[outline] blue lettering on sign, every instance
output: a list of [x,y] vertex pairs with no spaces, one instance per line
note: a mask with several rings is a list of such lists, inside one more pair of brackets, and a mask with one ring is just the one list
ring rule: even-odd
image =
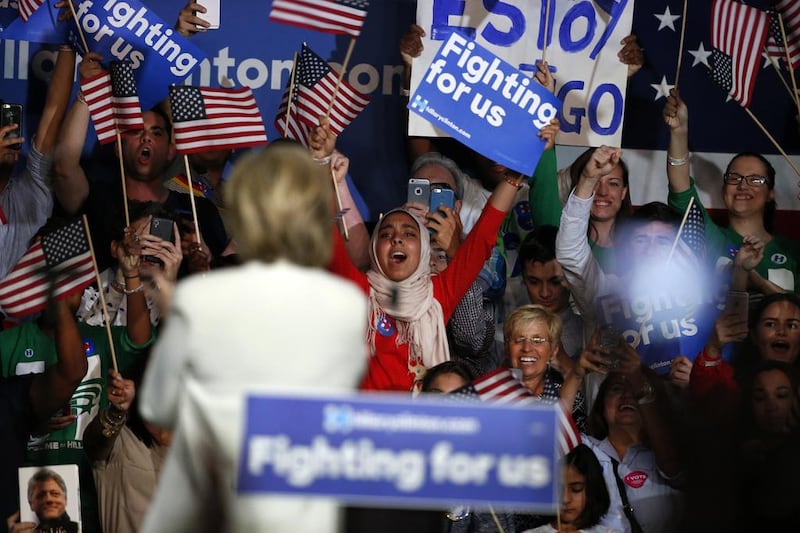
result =
[[[613,84],[606,83],[598,86],[592,95],[589,102],[589,121],[591,129],[595,132],[602,135],[608,135],[612,134],[619,128],[622,121],[623,109],[623,98],[621,92],[617,86]],[[597,111],[601,98],[606,94],[610,94],[614,101],[613,112],[611,121],[607,127],[602,127],[598,122]]]
[[[594,37],[597,25],[594,7],[591,2],[584,1],[577,4],[568,10],[561,24],[559,31],[559,42],[562,48],[566,52],[576,53],[588,47]],[[585,35],[573,41],[572,32],[572,27],[575,21],[581,18],[585,18],[587,26]]]
[[432,40],[446,40],[454,29],[471,38],[475,38],[476,28],[461,26],[451,26],[449,23],[449,16],[463,16],[465,7],[465,0],[434,0],[432,11],[433,11],[432,24],[429,35]]
[[481,33],[481,36],[493,45],[508,47],[512,45],[521,39],[525,31],[526,24],[524,15],[521,10],[514,6],[498,0],[483,0],[483,4],[486,10],[494,14],[506,17],[510,20],[511,26],[508,32],[499,31],[490,21]]
[[606,44],[614,31],[625,9],[628,0],[604,0],[598,3],[610,16],[604,32],[590,54],[590,59],[595,60],[602,49]]
[[[562,110],[560,118],[560,130],[566,133],[580,133],[581,129],[581,122],[585,114],[585,109],[578,107],[571,107],[568,114],[575,119],[571,122],[566,119],[565,110]],[[567,97],[568,93],[574,90],[579,91],[583,90],[584,86],[584,82],[580,80],[573,80],[564,84],[559,91],[557,96],[560,101],[565,102]]]

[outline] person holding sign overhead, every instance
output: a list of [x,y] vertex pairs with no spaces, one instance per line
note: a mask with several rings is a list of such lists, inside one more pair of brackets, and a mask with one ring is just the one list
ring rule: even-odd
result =
[[[438,276],[430,277],[431,236],[424,222],[405,209],[395,209],[384,215],[373,233],[370,250],[371,266],[366,275],[358,270],[350,260],[340,236],[336,233],[336,248],[329,269],[355,282],[369,297],[368,340],[371,354],[366,375],[360,385],[366,390],[418,391],[427,368],[450,359],[445,330],[445,323],[489,256],[496,241],[497,231],[523,182],[523,177],[518,175],[501,181],[494,190],[478,222],[461,245],[449,266]],[[545,149],[551,149],[558,126],[554,120],[538,134],[545,142]]]

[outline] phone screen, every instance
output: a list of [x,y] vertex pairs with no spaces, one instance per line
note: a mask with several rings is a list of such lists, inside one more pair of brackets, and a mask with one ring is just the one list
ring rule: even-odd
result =
[[22,115],[23,107],[19,104],[0,104],[0,127],[4,127],[13,124],[18,125],[17,129],[7,133],[4,138],[20,138],[21,143],[23,136],[22,126],[23,128],[23,119]]

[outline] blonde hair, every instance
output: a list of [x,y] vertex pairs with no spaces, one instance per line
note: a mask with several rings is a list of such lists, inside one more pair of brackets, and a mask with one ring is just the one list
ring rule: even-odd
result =
[[308,152],[300,146],[281,143],[244,157],[236,164],[225,189],[225,200],[230,216],[229,220],[239,252],[243,258],[270,262],[283,259],[302,266],[321,267],[328,263],[332,254],[331,232],[333,215],[331,181],[326,172],[327,168],[314,162]]
[[548,331],[549,341],[551,344],[560,342],[562,331],[562,321],[558,315],[537,304],[528,304],[517,308],[506,318],[503,327],[504,341],[507,349],[508,345],[513,339],[513,333],[525,327],[534,322],[542,322],[546,324]]

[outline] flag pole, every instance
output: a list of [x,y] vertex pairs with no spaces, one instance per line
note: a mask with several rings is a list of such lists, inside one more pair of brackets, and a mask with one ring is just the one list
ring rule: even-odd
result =
[[68,4],[72,15],[77,27],[78,33],[84,48],[85,53],[87,53],[91,50],[89,48],[79,21],[74,7],[73,0],[68,0]]
[[342,68],[336,83],[334,90],[333,95],[329,104],[327,112],[325,116],[327,118],[329,118],[334,104],[338,94],[340,86],[342,81],[351,57],[354,47],[356,40],[355,38],[352,38],[349,46],[343,63]]
[[185,168],[189,190],[190,203],[191,207],[195,232],[195,239],[197,244],[201,244],[201,237],[195,202],[193,185],[192,182],[190,166],[187,154],[184,154],[184,160]]
[[792,95],[792,90],[789,86],[783,75],[779,66],[773,56],[767,55],[767,59],[769,60],[771,65],[772,65],[776,72],[778,77],[789,94],[791,98],[795,99],[793,93]]
[[117,127],[116,134],[116,140],[118,152],[118,156],[122,188],[124,211],[126,227],[130,226],[130,219],[127,195],[127,191],[125,173],[123,157],[121,135],[119,130]]
[[690,199],[684,214],[676,236],[671,249],[669,255],[667,259],[667,265],[669,265],[679,242],[681,235],[689,215],[694,202],[694,198],[693,195]]
[[542,61],[543,63],[546,62],[547,49],[549,28],[550,8],[551,3],[550,0],[543,0],[546,4],[545,12],[544,31],[543,38]]
[[489,509],[494,522],[497,528],[499,533],[505,533],[505,531],[500,522],[494,509],[491,505],[489,505]]
[[793,90],[793,99],[797,107],[799,116],[800,114],[800,97],[798,97],[798,90],[791,59],[789,51],[786,33],[783,18],[780,13],[776,13],[779,23],[782,38],[784,45],[784,50],[791,81]]
[[288,136],[287,135],[289,124],[293,99],[296,71],[298,57],[298,53],[295,51],[293,60],[293,64],[290,79],[290,83],[288,95],[286,115],[284,121],[284,137]]
[[112,359],[113,371],[118,372],[118,366],[111,328],[110,320],[104,295],[104,290],[100,276],[88,221],[84,213],[82,219],[88,243],[97,285],[104,322]]
[[334,188],[337,204],[337,209],[340,214],[341,212],[341,223],[343,230],[343,235],[345,240],[349,240],[349,233],[344,213],[339,189],[335,174],[331,164],[330,171]]
[[778,150],[799,177],[800,177],[800,170],[794,163],[784,150],[776,140],[767,130],[763,125],[757,118],[748,108],[745,107],[743,108],[746,112],[756,124],[769,139]]
[[685,37],[685,33],[687,16],[688,4],[688,0],[684,0],[683,7],[683,12],[681,26],[681,30],[677,64],[676,68],[675,87],[678,88],[681,67],[682,63],[682,59]]

